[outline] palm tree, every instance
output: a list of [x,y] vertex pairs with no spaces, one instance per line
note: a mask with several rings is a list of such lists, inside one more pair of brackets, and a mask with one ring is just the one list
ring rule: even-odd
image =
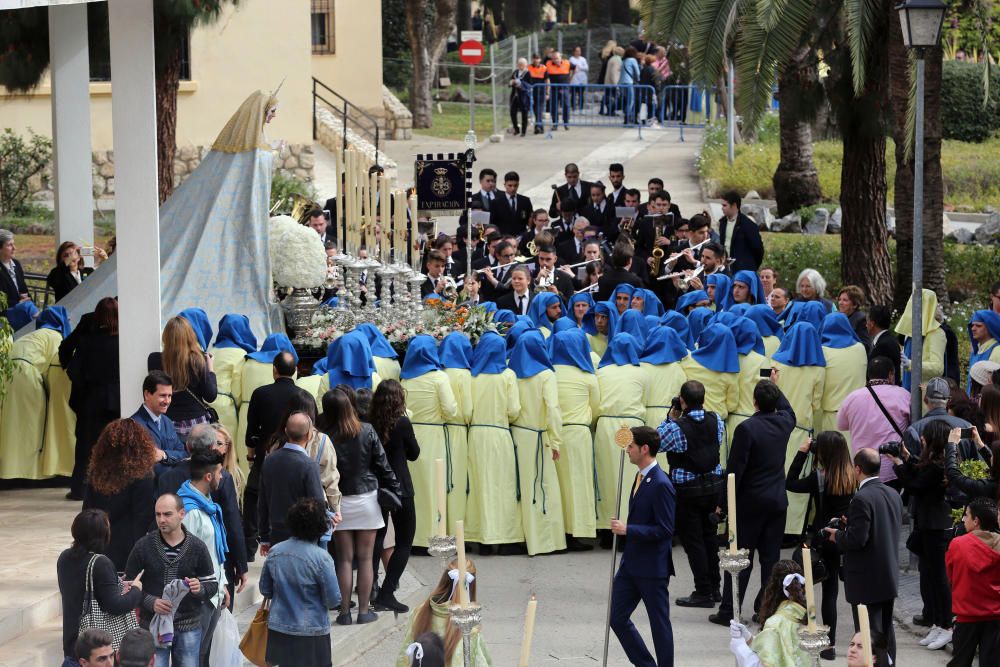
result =
[[445,52],[448,37],[454,28],[457,9],[457,0],[405,0],[406,29],[413,61],[413,74],[411,84],[410,103],[414,128],[428,128],[432,126],[432,88],[439,60]]

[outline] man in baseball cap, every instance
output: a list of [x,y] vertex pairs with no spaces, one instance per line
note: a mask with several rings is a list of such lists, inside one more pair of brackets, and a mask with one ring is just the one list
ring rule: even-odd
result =
[[128,631],[124,636],[120,645],[116,666],[121,667],[151,667],[155,664],[154,657],[155,651],[153,637],[148,630],[141,628],[135,628]]
[[919,456],[922,447],[920,438],[926,425],[935,420],[943,420],[952,428],[967,428],[971,426],[967,421],[949,414],[947,408],[948,402],[951,397],[951,388],[947,379],[940,377],[935,377],[928,381],[925,388],[923,401],[924,409],[924,417],[914,421],[904,433],[904,443],[912,456]]

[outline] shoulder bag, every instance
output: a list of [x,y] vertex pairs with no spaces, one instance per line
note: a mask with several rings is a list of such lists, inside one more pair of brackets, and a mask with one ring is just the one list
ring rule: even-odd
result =
[[88,563],[83,606],[79,622],[79,634],[90,629],[98,629],[107,632],[113,638],[113,649],[118,649],[124,636],[129,630],[138,627],[135,611],[131,610],[121,615],[113,615],[106,612],[102,609],[94,593],[93,574],[94,565],[100,554],[94,554]]
[[190,395],[205,410],[206,416],[210,424],[216,424],[220,423],[220,418],[216,409],[202,399],[189,389],[185,387],[184,391]]
[[866,387],[876,403],[880,410],[899,437],[901,444],[903,440],[903,433],[879,398],[872,385],[866,383]]

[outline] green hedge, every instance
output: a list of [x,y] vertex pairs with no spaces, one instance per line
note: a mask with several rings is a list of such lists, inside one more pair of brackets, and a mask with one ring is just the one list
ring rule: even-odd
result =
[[941,106],[944,138],[972,142],[983,142],[1000,128],[1000,103],[996,91],[1000,89],[1000,71],[995,67],[991,68],[990,99],[986,106],[983,105],[984,94],[983,79],[985,65],[970,62],[944,61],[943,66],[941,92]]

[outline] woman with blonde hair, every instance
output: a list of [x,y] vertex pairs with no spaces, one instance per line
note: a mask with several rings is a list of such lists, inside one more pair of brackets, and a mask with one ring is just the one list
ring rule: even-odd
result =
[[196,424],[209,422],[209,403],[216,400],[218,393],[212,355],[204,352],[194,329],[187,319],[181,316],[175,316],[168,321],[161,335],[163,351],[149,354],[147,365],[148,370],[163,370],[173,380],[173,398],[166,414],[173,422],[179,437],[184,440]]
[[216,448],[223,453],[223,469],[231,474],[233,480],[237,497],[242,508],[242,497],[243,491],[246,481],[246,477],[238,462],[232,436],[229,430],[224,425],[217,423],[212,424],[217,434],[217,439]]
[[[429,630],[443,636],[445,648],[445,664],[451,667],[461,667],[464,663],[462,644],[462,633],[450,620],[450,605],[457,603],[459,598],[457,561],[452,560],[427,600],[418,607],[411,617],[399,656],[395,667],[408,667],[411,663],[405,649],[418,637]],[[492,665],[492,660],[479,628],[475,628],[471,637],[472,664],[482,667]],[[476,567],[470,558],[466,563],[466,578],[470,601],[477,601]]]

